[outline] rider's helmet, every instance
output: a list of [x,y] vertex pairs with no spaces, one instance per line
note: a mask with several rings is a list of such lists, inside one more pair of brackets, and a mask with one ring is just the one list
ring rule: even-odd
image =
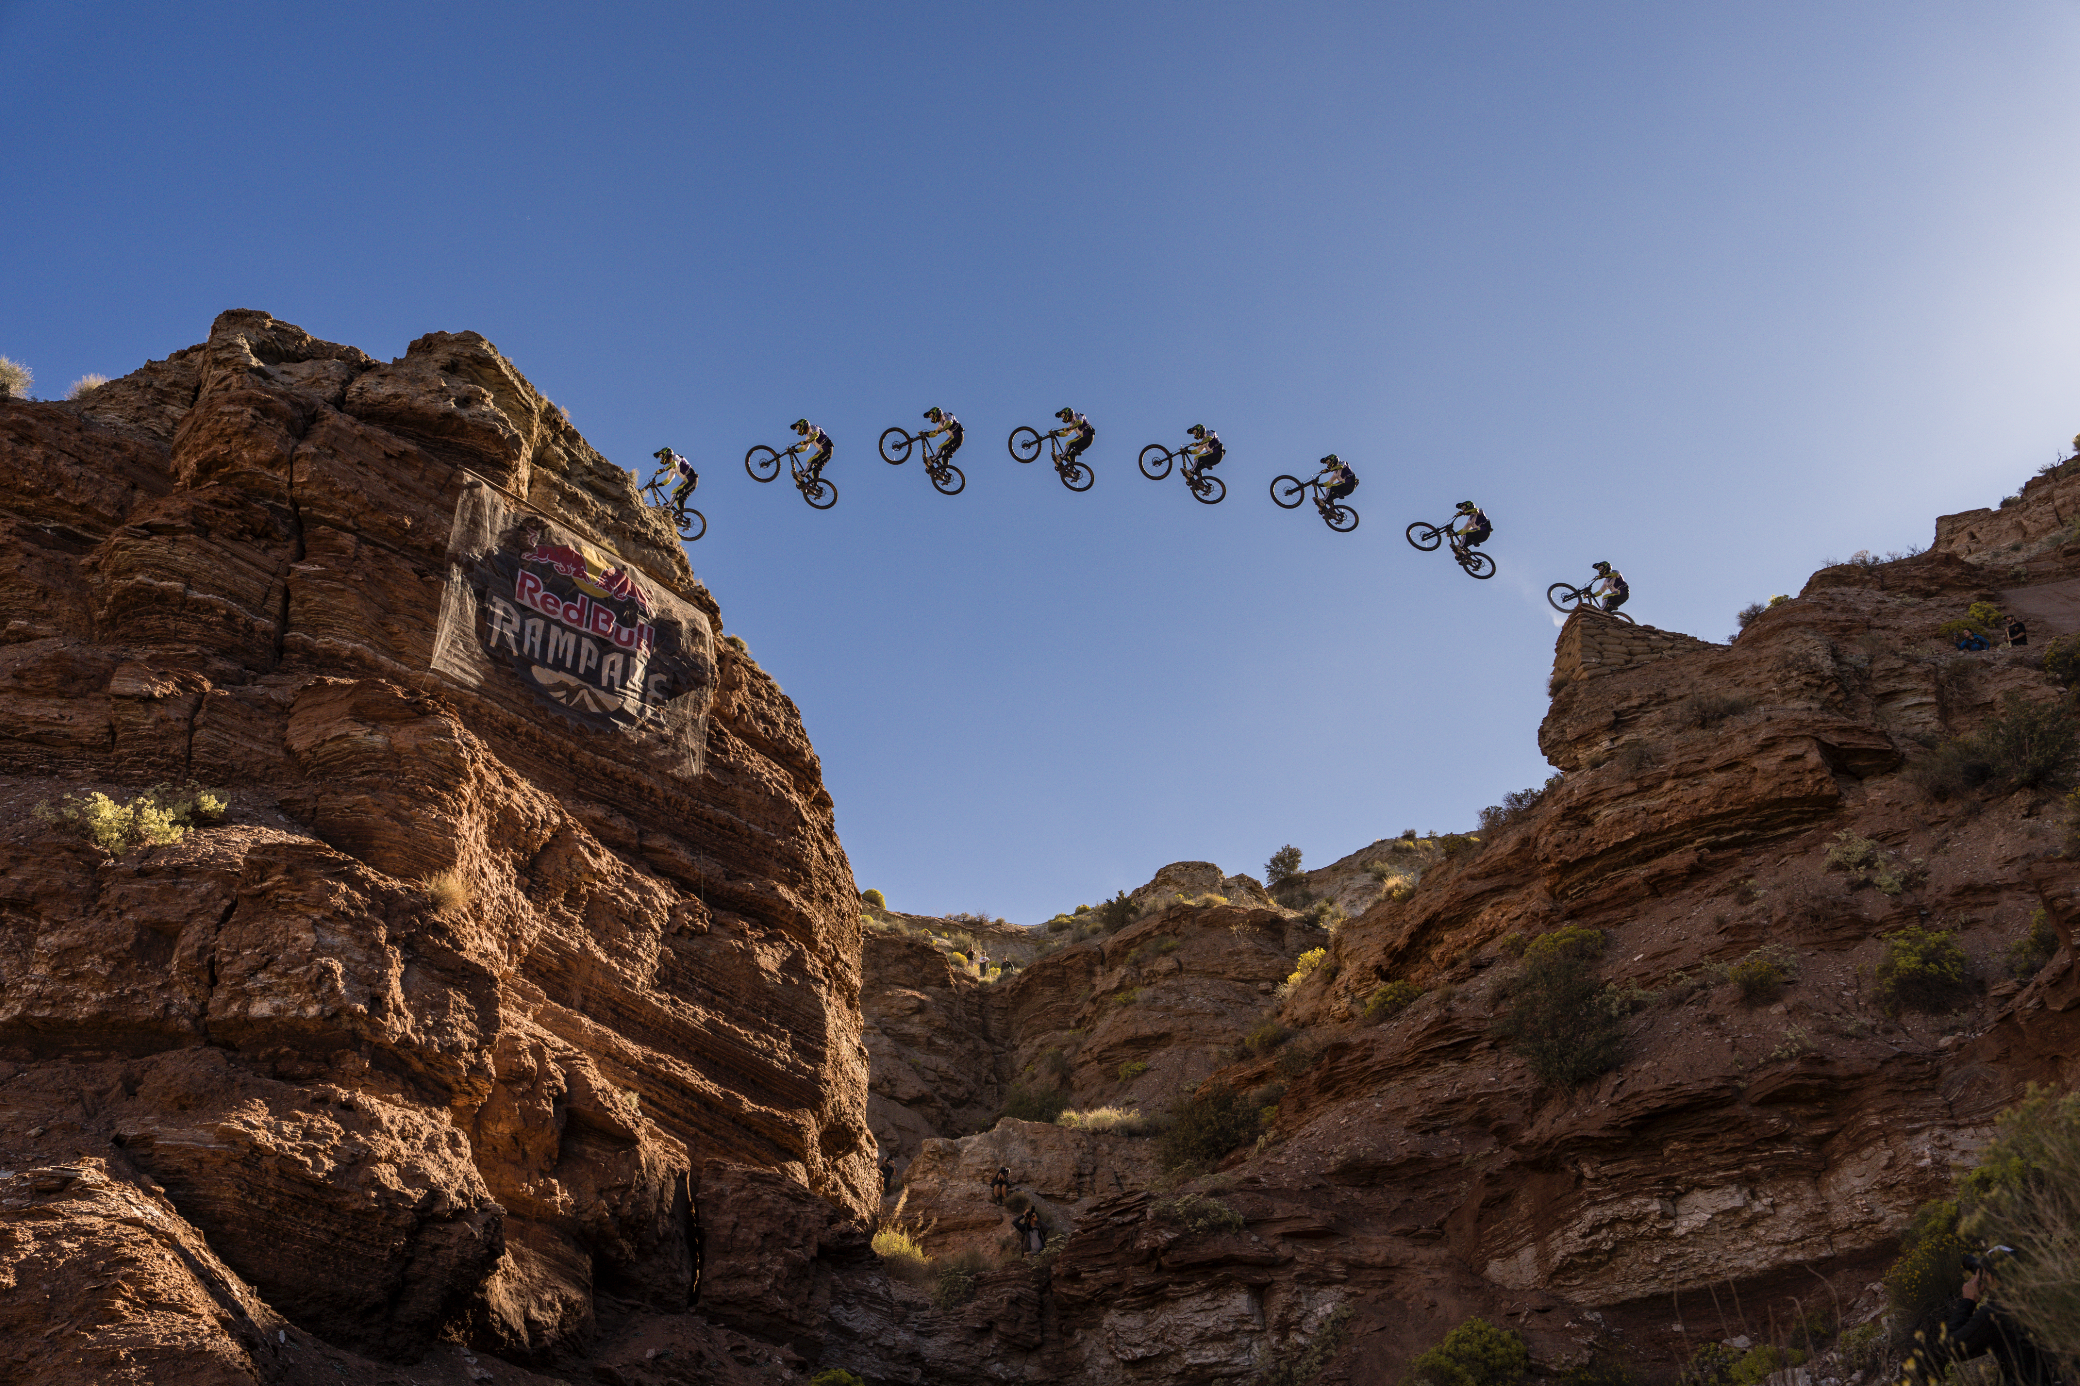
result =
[[667,446],[656,450],[652,455],[655,459],[664,460],[670,458],[673,454],[671,449]]
[[1456,508],[1458,512],[1466,513],[1470,513],[1477,508],[1472,500],[1466,500],[1460,502]]
[[1187,434],[1196,438],[1203,440],[1206,434],[1206,430],[1204,426],[1200,424],[1194,424],[1186,430]]
[[1074,417],[1074,412],[1071,408],[1066,407],[1055,412],[1055,417],[1066,423],[1072,421]]
[[1600,574],[1608,575],[1611,570],[1612,565],[1606,561],[1598,561],[1591,566]]
[[938,422],[942,420],[942,413],[941,409],[935,406],[924,412],[923,417],[928,420]]
[[799,434],[806,435],[810,426],[806,418],[800,418],[790,426],[791,430]]
[[1341,465],[1341,461],[1337,454],[1331,453],[1321,459],[1321,464],[1325,466],[1330,465]]

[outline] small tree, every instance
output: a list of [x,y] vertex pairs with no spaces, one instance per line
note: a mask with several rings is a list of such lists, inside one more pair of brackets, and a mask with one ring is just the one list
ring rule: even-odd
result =
[[1273,853],[1265,867],[1267,886],[1273,890],[1299,879],[1301,875],[1302,851],[1295,846],[1288,844]]

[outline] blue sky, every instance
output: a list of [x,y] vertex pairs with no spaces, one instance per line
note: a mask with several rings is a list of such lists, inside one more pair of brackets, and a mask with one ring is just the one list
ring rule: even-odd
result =
[[[220,309],[255,307],[386,358],[429,329],[483,331],[623,466],[670,442],[701,465],[710,534],[691,549],[728,622],[803,708],[859,879],[912,911],[986,910],[1030,922],[1193,857],[1253,871],[1286,841],[1317,865],[1402,828],[1464,829],[1481,807],[1550,773],[1535,748],[1555,628],[1541,591],[1607,557],[1628,574],[1641,621],[1722,639],[1743,603],[1796,588],[1822,559],[1927,542],[1935,514],[1997,502],[2080,429],[2079,109],[2070,99],[2080,15],[2070,3],[707,5],[150,5],[0,0],[6,211],[0,222],[0,352],[30,363],[47,395],[89,370],[113,375],[199,339]],[[738,459],[804,413],[835,435],[839,506],[813,514],[788,487],[753,485]],[[968,424],[967,493],[950,499],[874,456],[874,437],[936,403]],[[1005,455],[1004,434],[1068,403],[1095,421],[1097,486],[1081,496]],[[1135,451],[1203,420],[1228,441],[1228,501],[1209,508],[1134,472]],[[1267,482],[1335,449],[1360,470],[1355,534],[1270,506]],[[1488,507],[1501,574],[1477,584],[1400,535],[1469,496]]]

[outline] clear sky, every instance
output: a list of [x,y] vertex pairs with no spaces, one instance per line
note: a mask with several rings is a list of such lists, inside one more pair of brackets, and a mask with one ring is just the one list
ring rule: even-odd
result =
[[[669,442],[700,464],[710,533],[690,551],[729,623],[803,709],[859,880],[914,911],[986,910],[1029,923],[1193,857],[1254,871],[1286,841],[1317,865],[1402,828],[1465,829],[1481,807],[1550,773],[1535,747],[1555,624],[1541,591],[1607,557],[1628,575],[1641,621],[1722,639],[1745,602],[1796,589],[1823,559],[1928,542],[1936,514],[1997,502],[2079,430],[2080,12],[2071,3],[1330,3],[169,5],[0,0],[0,353],[28,362],[50,396],[87,371],[116,375],[199,339],[218,310],[253,307],[388,358],[426,330],[480,330],[623,466]],[[839,506],[813,514],[786,485],[753,485],[739,459],[804,413],[834,434]],[[967,493],[950,499],[874,456],[877,433],[937,403],[968,424]],[[1005,434],[1068,403],[1095,421],[1097,486],[1081,496],[1005,455]],[[1223,434],[1229,499],[1211,508],[1135,473],[1135,451],[1198,421]],[[1267,482],[1334,449],[1360,470],[1355,534],[1269,504]],[[1470,497],[1488,508],[1501,574],[1478,584],[1401,536]]]

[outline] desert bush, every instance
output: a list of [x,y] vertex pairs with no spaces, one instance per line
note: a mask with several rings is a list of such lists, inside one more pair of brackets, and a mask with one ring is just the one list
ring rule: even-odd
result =
[[1075,920],[1066,914],[1057,914],[1046,923],[1046,930],[1050,933],[1059,933],[1075,927]]
[[1734,639],[1744,631],[1761,615],[1770,608],[1768,604],[1757,601],[1743,607],[1736,614],[1737,625]]
[[1978,1240],[2013,1245],[2026,1251],[1997,1270],[1997,1290],[2002,1300],[2039,1345],[2063,1361],[2069,1380],[2080,1365],[2080,1094],[2060,1095],[2032,1086],[2023,1102],[2000,1117],[1995,1138],[1976,1169],[1961,1184],[1961,1195],[1972,1207],[1961,1223],[1962,1234]]
[[1327,948],[1315,948],[1303,952],[1296,961],[1295,970],[1289,974],[1282,985],[1282,994],[1300,984],[1327,962]]
[[946,954],[947,960],[957,967],[965,968],[970,960],[964,953],[954,949],[949,949]]
[[2002,614],[1996,606],[1985,602],[1973,602],[1968,608],[1965,616],[1943,623],[1938,629],[1939,635],[1946,641],[1953,642],[1968,631],[1992,641],[2005,632]]
[[1349,917],[1348,912],[1339,905],[1329,900],[1320,900],[1310,907],[1303,916],[1307,921],[1315,926],[1333,933]]
[[108,383],[108,377],[94,373],[88,373],[75,380],[67,390],[66,399],[75,401],[87,396]]
[[1986,783],[1995,776],[1995,767],[1974,740],[1954,739],[1937,744],[1926,753],[1909,761],[1903,772],[1907,779],[1934,800],[1941,801],[1961,795]]
[[1701,692],[1687,697],[1674,707],[1674,718],[1678,725],[1695,729],[1708,729],[1729,718],[1748,711],[1753,701],[1744,697],[1717,693]]
[[1547,1085],[1576,1086],[1617,1065],[1624,1038],[1623,1008],[1614,1004],[1594,977],[1594,962],[1606,942],[1601,932],[1575,925],[1538,937],[1527,945],[1518,972],[1498,989],[1498,998],[1508,1007],[1491,1023],[1496,1034],[1526,1059],[1535,1075]]
[[450,869],[430,876],[421,883],[430,898],[436,914],[451,918],[462,916],[474,901],[474,892],[466,877],[459,871]]
[[1612,763],[1627,775],[1636,775],[1656,764],[1656,759],[1652,747],[1643,741],[1634,740],[1622,746],[1612,758]]
[[974,1298],[979,1273],[987,1267],[981,1253],[970,1250],[947,1258],[938,1264],[932,1295],[934,1307],[943,1311],[959,1307]]
[[1758,1344],[1747,1351],[1731,1364],[1727,1377],[1733,1386],[1760,1386],[1770,1376],[1777,1372],[1801,1365],[1807,1360],[1807,1354],[1801,1350],[1767,1344]]
[[1498,947],[1501,952],[1513,959],[1521,959],[1530,943],[1530,938],[1520,933],[1512,932],[1501,937],[1498,941]]
[[856,1374],[841,1368],[830,1368],[816,1372],[810,1379],[810,1386],[867,1386],[866,1382]]
[[1138,912],[1138,907],[1123,891],[1117,891],[1113,898],[1098,905],[1091,913],[1101,927],[1108,932],[1115,932],[1133,921]]
[[871,1249],[880,1257],[886,1272],[916,1283],[928,1277],[931,1258],[922,1251],[921,1243],[936,1223],[905,1222],[903,1217],[909,1191],[906,1187],[900,1195],[888,1221],[874,1233],[870,1243]]
[[1322,1053],[1311,1046],[1291,1045],[1281,1051],[1274,1062],[1274,1069],[1285,1079],[1296,1078],[1315,1065]]
[[1346,1334],[1351,1311],[1347,1305],[1339,1305],[1328,1314],[1303,1344],[1291,1342],[1252,1377],[1249,1386],[1309,1386],[1320,1374],[1341,1346]]
[[2044,908],[2039,906],[2031,915],[2027,932],[2007,948],[2004,959],[2012,977],[2024,980],[2032,977],[2048,963],[2056,952],[2059,940]]
[[1167,1171],[1211,1166],[1236,1147],[1256,1137],[1260,1124],[1258,1112],[1232,1086],[1210,1079],[1193,1092],[1174,1101],[1166,1113],[1167,1123],[1159,1139],[1159,1158]]
[[1711,1341],[1703,1344],[1693,1351],[1678,1373],[1679,1386],[1729,1386],[1732,1366],[1739,1355],[1719,1341]]
[[1910,1010],[1929,1012],[1949,1010],[1963,1003],[1972,993],[1967,958],[1953,933],[1911,925],[1885,937],[1887,946],[1874,974],[1878,999],[1888,1013]]
[[1274,890],[1299,879],[1301,875],[1302,852],[1295,846],[1288,844],[1277,850],[1267,862],[1265,868],[1267,889]]
[[1554,774],[1544,784],[1504,795],[1500,804],[1484,808],[1478,816],[1480,829],[1485,834],[1492,834],[1517,821],[1536,808],[1550,790],[1556,787],[1565,777],[1561,774]]
[[1969,1248],[1958,1231],[1959,1209],[1955,1200],[1937,1200],[1919,1208],[1901,1238],[1902,1253],[1882,1276],[1889,1303],[1895,1312],[1896,1336],[1902,1343],[1956,1297],[1963,1278],[1959,1257]]
[[1120,1064],[1117,1072],[1120,1081],[1129,1081],[1149,1071],[1151,1065],[1145,1061],[1137,1060],[1130,1060]]
[[1131,987],[1114,994],[1111,1000],[1114,1005],[1121,1006],[1129,1006],[1138,1002],[1144,993],[1145,988],[1139,987]]
[[2080,635],[2067,635],[2054,638],[2046,648],[2043,668],[2068,688],[2080,681]]
[[1281,1023],[1275,1016],[1268,1015],[1263,1017],[1244,1034],[1241,1043],[1243,1049],[1259,1057],[1266,1056],[1288,1041],[1294,1032]]
[[1240,1232],[1246,1229],[1246,1220],[1226,1204],[1214,1197],[1197,1193],[1186,1193],[1176,1198],[1155,1203],[1151,1209],[1152,1215],[1158,1220],[1196,1235],[1203,1235],[1215,1232]]
[[127,804],[118,804],[101,792],[66,795],[54,806],[46,800],[36,804],[31,812],[40,822],[69,829],[114,856],[121,856],[142,846],[177,844],[195,827],[221,819],[229,804],[220,793],[191,784],[183,788],[162,784],[136,794]]
[[750,653],[747,644],[740,635],[731,634],[724,637],[725,643],[732,647],[735,651],[748,658]]
[[1132,1107],[1106,1106],[1084,1110],[1066,1109],[1056,1117],[1056,1124],[1067,1128],[1140,1137],[1153,1134],[1157,1124]]
[[1842,1333],[1836,1348],[1842,1367],[1853,1373],[1866,1373],[1876,1366],[1882,1349],[1883,1324],[1880,1319],[1874,1319]]
[[2080,759],[2080,725],[2065,702],[2035,701],[2012,689],[2002,697],[2001,712],[1987,720],[1975,739],[1998,775],[2024,787],[2062,782],[2070,776],[2076,759]]
[[1067,1106],[1068,1094],[1065,1088],[1034,1083],[1014,1082],[1007,1092],[1000,1117],[1047,1123],[1055,1122]]
[[1835,833],[1835,843],[1827,849],[1824,859],[1826,869],[1842,871],[1848,876],[1851,890],[1863,885],[1874,885],[1883,895],[1898,895],[1905,890],[1918,887],[1926,878],[1925,865],[1920,857],[1905,862],[1873,840],[1844,829]]
[[33,373],[27,365],[4,356],[0,356],[0,399],[8,398],[27,399],[33,382]]
[[1752,952],[1727,968],[1727,980],[1738,988],[1743,1002],[1752,1006],[1773,1000],[1797,974],[1797,961],[1791,951],[1782,945],[1767,945]]
[[1481,837],[1471,834],[1447,833],[1436,839],[1443,856],[1447,860],[1451,860],[1471,850],[1477,850],[1481,844]]
[[1377,1023],[1397,1015],[1408,1008],[1422,993],[1422,989],[1406,978],[1387,983],[1374,990],[1364,1004],[1362,1018],[1367,1023]]
[[1374,861],[1366,864],[1365,869],[1369,877],[1377,883],[1383,884],[1399,874],[1392,864],[1382,861]]
[[870,888],[862,892],[861,899],[867,908],[877,913],[885,911],[887,907],[885,896],[879,889]]
[[1530,1371],[1530,1353],[1522,1337],[1513,1330],[1495,1328],[1486,1321],[1477,1317],[1468,1319],[1447,1333],[1441,1342],[1416,1357],[1409,1365],[1408,1380],[1434,1386],[1517,1386]]

